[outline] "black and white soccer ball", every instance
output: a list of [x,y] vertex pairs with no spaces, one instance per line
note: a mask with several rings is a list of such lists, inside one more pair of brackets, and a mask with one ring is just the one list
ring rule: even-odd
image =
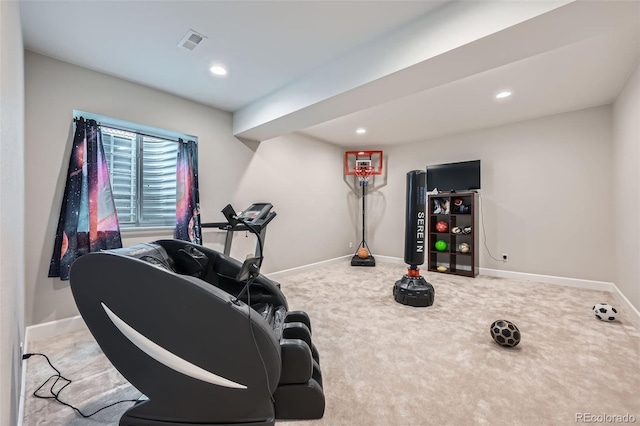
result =
[[616,320],[618,312],[614,307],[608,304],[604,303],[599,303],[593,306],[592,310],[596,318],[603,321],[612,321]]
[[490,329],[493,340],[500,345],[506,347],[516,347],[520,342],[521,338],[521,334],[517,326],[511,322],[506,320],[496,320],[491,325]]

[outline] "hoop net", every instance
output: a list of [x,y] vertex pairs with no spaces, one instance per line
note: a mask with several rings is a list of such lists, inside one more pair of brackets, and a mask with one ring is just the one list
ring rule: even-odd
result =
[[369,179],[374,173],[374,169],[371,165],[366,167],[361,167],[357,168],[354,170],[355,174],[357,177],[361,186],[364,186],[368,184]]

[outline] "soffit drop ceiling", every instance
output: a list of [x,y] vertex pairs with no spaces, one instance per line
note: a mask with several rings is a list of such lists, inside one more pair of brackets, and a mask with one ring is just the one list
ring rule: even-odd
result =
[[[640,52],[640,2],[580,1],[457,2],[453,1],[123,1],[21,1],[25,48],[68,62],[122,78],[234,113],[234,135],[260,141],[295,131],[341,146],[373,146],[406,143],[555,113],[611,103],[637,63]],[[190,28],[208,37],[191,52],[176,46]],[[228,66],[229,76],[216,79],[207,69],[216,62]],[[498,103],[492,96],[503,87],[513,89],[514,97]],[[356,127],[367,127],[367,135],[359,136],[354,133]]]

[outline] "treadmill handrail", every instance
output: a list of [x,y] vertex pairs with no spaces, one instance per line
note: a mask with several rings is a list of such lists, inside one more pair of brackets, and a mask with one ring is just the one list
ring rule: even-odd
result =
[[[233,226],[228,222],[209,222],[207,223],[202,223],[201,226],[203,228],[218,228],[222,230],[229,231],[249,231],[248,227],[241,223],[239,223]],[[271,210],[265,218],[258,221],[251,225],[259,230],[263,227],[267,226],[275,217],[277,213]]]

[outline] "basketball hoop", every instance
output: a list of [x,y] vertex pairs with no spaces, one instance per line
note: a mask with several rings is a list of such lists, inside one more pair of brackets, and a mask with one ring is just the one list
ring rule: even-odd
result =
[[351,266],[375,266],[375,259],[371,253],[365,239],[366,207],[366,195],[368,183],[371,176],[378,175],[382,175],[384,156],[380,149],[375,151],[346,151],[344,158],[344,176],[357,176],[362,194],[362,240],[356,252],[351,261]]
[[374,170],[372,166],[366,166],[364,167],[359,167],[354,170],[355,174],[357,177],[359,181],[361,186],[363,186],[367,185],[370,177],[374,174]]

